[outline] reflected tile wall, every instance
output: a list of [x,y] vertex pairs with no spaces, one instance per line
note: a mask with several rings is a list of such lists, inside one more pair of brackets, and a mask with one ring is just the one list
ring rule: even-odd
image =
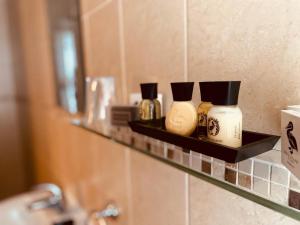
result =
[[1,145],[0,150],[0,175],[1,185],[0,198],[1,200],[12,195],[18,194],[25,191],[28,187],[27,188],[28,182],[28,175],[26,169],[24,149],[22,146],[23,144],[18,117],[18,111],[20,107],[16,102],[0,102],[0,141]]
[[27,0],[29,1],[16,0],[17,10],[19,18],[18,17],[19,33],[21,41],[22,67],[22,75],[25,75],[24,82],[20,85],[25,86],[26,101],[30,103],[29,107],[33,105],[42,108],[54,109],[57,105],[55,81],[55,77],[53,74],[53,62],[51,50],[50,37],[48,31],[48,23],[46,7],[47,7],[45,0]]
[[118,103],[122,103],[126,101],[126,96],[124,93],[122,82],[123,82],[121,65],[120,30],[118,8],[119,0],[114,0],[112,1],[104,1],[100,4],[96,11],[92,11],[89,13],[83,14],[82,18],[83,38],[83,47],[86,72],[87,76],[112,76],[115,78],[116,90],[116,99]]

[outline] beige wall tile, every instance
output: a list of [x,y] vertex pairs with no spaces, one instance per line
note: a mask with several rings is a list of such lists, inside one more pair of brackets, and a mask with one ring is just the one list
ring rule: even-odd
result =
[[168,0],[164,1],[158,0],[147,0],[143,1],[137,0],[124,0],[123,9],[124,7],[124,25],[125,47],[125,54],[127,82],[129,93],[136,92],[140,92],[139,84],[143,82],[159,82],[159,91],[165,95],[168,107],[172,99],[170,82],[175,81],[184,81],[184,1],[178,0]]
[[98,8],[102,6],[101,5],[106,3],[107,2],[114,1],[112,0],[80,0],[81,15],[82,14],[88,13],[92,11],[93,11]]
[[280,121],[280,110],[288,104],[300,104],[300,82],[299,77],[300,69],[299,56],[300,43],[299,39],[300,33],[298,28],[300,24],[300,1],[270,0],[263,1],[237,0],[223,1],[219,0],[207,1],[190,0],[188,9],[189,65],[189,80],[243,80],[240,95],[240,105],[243,111],[245,128],[250,130],[274,133],[279,133]]
[[258,224],[263,225],[267,225],[271,224],[278,225],[294,225],[299,224],[299,222],[267,208],[229,192],[197,178],[190,176],[190,225],[198,225],[202,224],[209,225],[229,224],[234,225],[254,225]]
[[120,38],[119,31],[118,8],[118,1],[114,0],[109,2],[99,9],[92,13],[87,15],[83,16],[82,21],[83,29],[84,51],[85,60],[86,72],[88,76],[114,76],[116,80],[117,101],[121,102],[125,100],[123,95],[122,86],[122,75],[120,57]]
[[160,162],[134,151],[130,151],[131,193],[130,197],[131,217],[130,225],[148,225],[152,224],[161,225],[187,225],[187,203],[186,195],[187,197],[186,174]]

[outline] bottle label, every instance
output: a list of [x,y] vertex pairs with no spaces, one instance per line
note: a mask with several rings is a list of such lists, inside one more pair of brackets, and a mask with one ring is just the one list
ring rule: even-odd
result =
[[208,129],[207,130],[209,135],[213,136],[217,136],[219,134],[220,130],[220,124],[218,120],[216,118],[210,117],[208,120],[207,127],[208,125]]
[[207,136],[207,114],[210,107],[210,105],[205,107],[204,108],[203,104],[201,108],[199,105],[198,110],[198,135],[201,139],[203,136]]
[[206,127],[207,125],[207,114],[205,112],[201,112],[197,115],[199,115],[198,125],[201,126],[202,126]]
[[217,117],[213,117],[209,116],[208,118],[208,122],[207,129],[209,139],[217,143],[233,147],[240,147],[242,143],[242,117],[236,114],[226,115],[226,116],[221,113]]
[[139,107],[139,115],[141,120],[149,120],[156,119],[156,111],[155,106],[153,102],[149,101],[145,100],[147,101],[142,101]]

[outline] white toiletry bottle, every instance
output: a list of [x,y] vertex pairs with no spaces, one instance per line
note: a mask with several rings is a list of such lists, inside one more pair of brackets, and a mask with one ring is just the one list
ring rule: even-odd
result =
[[188,136],[192,134],[196,128],[198,121],[198,117],[197,112],[194,105],[191,100],[193,91],[194,82],[179,82],[175,83],[171,83],[172,92],[174,101],[172,104],[171,108],[168,112],[166,116],[165,124],[166,128],[169,132],[184,136]]
[[207,130],[208,138],[212,141],[216,143],[236,148],[241,147],[242,143],[242,113],[238,105],[238,98],[240,86],[241,81],[219,81],[215,82],[205,82],[207,86],[211,86],[211,94],[210,98],[212,102],[213,106],[209,111],[207,117]]

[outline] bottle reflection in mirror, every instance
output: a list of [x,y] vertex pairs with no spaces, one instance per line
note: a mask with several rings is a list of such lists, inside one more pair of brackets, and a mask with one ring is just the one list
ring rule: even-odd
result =
[[115,82],[113,77],[107,76],[109,77],[98,77],[92,78],[90,77],[86,78],[86,103],[85,118],[85,122],[87,126],[101,132],[106,135],[110,135],[110,108],[115,102]]

